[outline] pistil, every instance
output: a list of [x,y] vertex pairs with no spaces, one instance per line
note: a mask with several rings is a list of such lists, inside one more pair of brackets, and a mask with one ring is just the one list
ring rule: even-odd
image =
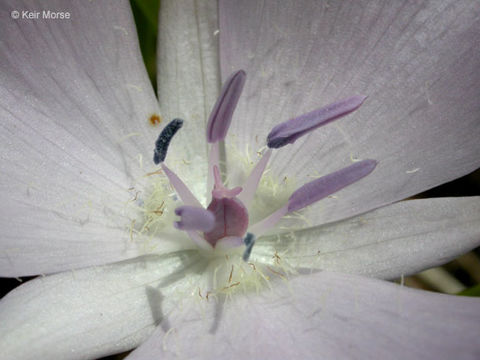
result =
[[214,174],[215,184],[212,193],[212,200],[207,209],[215,215],[215,224],[212,230],[203,234],[205,238],[213,247],[220,239],[227,237],[243,237],[248,227],[248,213],[247,209],[244,205],[236,196],[243,190],[240,186],[233,189],[226,188],[222,183],[218,167],[214,166]]
[[220,96],[213,109],[207,125],[206,140],[211,144],[207,184],[212,196],[210,204],[205,210],[193,194],[184,183],[164,162],[171,139],[182,126],[183,120],[175,119],[164,128],[155,144],[154,159],[155,164],[161,163],[162,169],[184,204],[174,211],[181,219],[173,224],[177,229],[185,231],[200,248],[213,250],[217,246],[223,249],[234,248],[244,245],[243,261],[248,261],[255,243],[260,236],[273,227],[287,214],[299,211],[360,180],[372,172],[377,165],[377,161],[369,159],[357,162],[305,184],[296,190],[283,206],[264,219],[249,227],[249,217],[247,208],[251,205],[263,174],[268,164],[273,150],[294,143],[297,139],[318,128],[342,117],[358,109],[365,100],[366,96],[353,96],[287,121],[274,127],[267,137],[267,150],[247,178],[243,187],[227,188],[222,181],[219,168],[219,143],[225,139],[236,106],[245,83],[246,73],[241,70],[230,76],[222,88]]

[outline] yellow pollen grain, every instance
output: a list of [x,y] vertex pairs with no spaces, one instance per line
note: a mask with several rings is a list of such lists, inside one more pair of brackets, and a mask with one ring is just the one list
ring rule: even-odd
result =
[[162,118],[157,114],[152,114],[149,118],[149,122],[152,126],[156,126],[160,124],[162,122]]

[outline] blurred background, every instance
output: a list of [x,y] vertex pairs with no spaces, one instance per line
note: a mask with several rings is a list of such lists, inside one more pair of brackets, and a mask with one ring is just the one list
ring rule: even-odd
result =
[[[406,286],[432,291],[463,296],[480,296],[480,247],[441,267],[433,268],[411,276],[395,280],[395,282],[404,284]],[[159,4],[159,0],[130,0],[137,28],[142,54],[149,75],[156,92],[156,56],[157,24]],[[480,169],[473,173],[451,182],[432,189],[418,195],[412,198],[475,196],[480,195]],[[30,278],[13,279],[9,278],[0,278],[0,298],[19,285]],[[127,353],[104,358],[109,360],[125,358]]]

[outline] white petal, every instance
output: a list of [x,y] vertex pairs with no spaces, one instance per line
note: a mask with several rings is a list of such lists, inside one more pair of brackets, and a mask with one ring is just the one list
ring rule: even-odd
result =
[[280,181],[285,176],[296,178],[300,185],[308,181],[309,177],[325,175],[346,166],[356,159],[374,159],[380,162],[373,174],[338,193],[339,200],[327,199],[314,207],[318,215],[312,221],[319,224],[351,216],[412,195],[475,170],[480,164],[480,137],[478,87],[480,80],[480,55],[476,40],[480,37],[479,2],[448,0],[440,4],[426,1],[384,3],[365,0],[319,2],[314,0],[302,0],[285,3],[276,1],[226,1],[220,1],[221,49],[222,78],[241,68],[247,72],[248,79],[232,123],[230,140],[239,143],[243,152],[249,143],[253,152],[264,145],[266,136],[273,126],[288,119],[352,95],[369,96],[361,108],[352,114],[311,134],[293,145],[274,152],[271,164]]
[[195,270],[199,259],[194,252],[184,252],[160,257],[149,257],[96,268],[90,268],[43,277],[39,277],[15,289],[0,301],[0,349],[1,357],[18,360],[31,359],[92,359],[127,350],[137,346],[149,336],[165,314],[175,307],[181,306],[182,298],[188,298],[189,294],[183,293],[198,276]]
[[[125,259],[138,254],[128,242],[127,227],[131,220],[125,210],[125,203],[135,195],[127,191],[147,169],[142,169],[138,159],[142,157],[150,163],[157,130],[149,125],[149,115],[158,112],[158,106],[140,54],[135,27],[128,1],[89,1],[69,3],[58,1],[32,1],[22,4],[17,1],[1,1],[0,30],[0,122],[1,126],[0,143],[0,192],[3,204],[0,213],[0,225],[4,234],[1,239],[0,272],[4,277],[43,273]],[[62,20],[43,18],[43,11],[68,11],[71,18]],[[38,12],[38,19],[11,19],[10,14],[15,9],[23,16],[24,11]]]
[[185,120],[184,126],[172,142],[165,162],[181,177],[199,198],[205,199],[206,191],[207,157],[206,126],[207,120],[219,93],[220,85],[220,79],[218,59],[218,42],[217,1],[166,0],[161,2],[160,9],[158,51],[158,94],[161,108],[167,122],[178,116]]
[[[133,164],[126,160],[137,158],[138,153],[151,158],[157,130],[152,128],[148,117],[159,110],[140,52],[135,26],[128,1],[106,1],[75,2],[67,5],[60,1],[53,2],[31,1],[23,5],[15,1],[2,1],[1,44],[1,70],[2,74],[1,101],[2,112],[9,118],[1,120],[5,127],[18,136],[24,131],[37,132],[37,139],[24,138],[24,146],[45,145],[39,141],[46,138],[63,150],[90,162],[101,158],[123,172],[137,166],[138,160]],[[40,13],[38,20],[10,19],[10,13],[12,9],[36,11]],[[61,21],[42,18],[42,11],[68,11],[72,19]]]
[[408,289],[389,283],[361,277],[322,272],[317,274],[301,276],[277,287],[271,292],[235,297],[226,301],[223,305],[212,306],[208,311],[185,311],[176,318],[169,318],[171,327],[166,335],[164,329],[158,328],[152,337],[143,345],[132,353],[127,359],[249,359],[470,359],[477,358],[480,351],[478,340],[480,333],[480,303],[475,299],[457,297]]
[[318,269],[364,275],[378,278],[391,279],[421,271],[425,269],[443,264],[480,245],[480,197],[468,197],[466,198],[445,198],[403,201],[359,216],[338,222],[301,231],[296,231],[282,235],[259,239],[252,254],[252,259],[261,258],[272,261],[272,255],[277,251],[283,261],[291,267]]

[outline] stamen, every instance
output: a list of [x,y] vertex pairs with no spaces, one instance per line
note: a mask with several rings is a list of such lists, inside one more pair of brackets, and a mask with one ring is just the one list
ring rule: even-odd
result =
[[271,149],[268,149],[263,155],[262,157],[250,174],[245,183],[243,187],[243,191],[239,194],[238,198],[242,201],[244,205],[248,208],[250,204],[253,199],[259,183],[268,162],[270,158],[272,151]]
[[248,232],[243,240],[246,247],[246,248],[243,254],[242,259],[246,262],[248,261],[252,251],[252,249],[255,243],[255,235],[251,234],[253,233]]
[[183,125],[183,120],[178,118],[173,120],[168,124],[165,127],[160,134],[155,144],[154,155],[153,159],[154,163],[158,165],[160,163],[164,161],[167,154],[168,147],[172,138],[176,133]]
[[207,126],[207,141],[210,143],[214,143],[222,140],[225,138],[232,119],[233,113],[236,107],[245,83],[246,77],[245,71],[239,70],[230,76],[226,81],[221,89],[221,93],[210,115]]
[[181,217],[181,221],[174,222],[175,227],[180,230],[189,230],[208,231],[212,230],[215,224],[215,218],[214,214],[209,211],[202,208],[195,207],[189,206],[182,206],[175,209],[175,214]]
[[331,194],[336,192],[351,184],[356,182],[371,173],[375,168],[377,164],[377,161],[369,159],[367,160],[359,161],[347,167],[330,174],[317,179],[302,186],[291,195],[288,202],[288,212],[297,211],[310,205],[326,197]]
[[339,101],[322,108],[313,111],[282,123],[274,127],[268,135],[267,138],[267,145],[271,148],[279,148],[289,144],[293,144],[297,139],[321,126],[325,125],[332,121],[336,120],[354,111],[360,107],[367,97],[364,96],[355,96]]
[[369,159],[357,162],[349,166],[335,172],[322,177],[304,185],[295,191],[290,197],[287,203],[282,207],[264,219],[250,227],[249,231],[259,237],[278,223],[282,217],[291,212],[300,210],[340,190],[349,185],[358,181],[372,172],[377,165],[377,161]]
[[195,197],[188,188],[178,176],[172,171],[162,162],[161,166],[165,174],[168,178],[170,183],[175,189],[177,193],[184,203],[186,205],[196,207],[202,207],[201,203]]

